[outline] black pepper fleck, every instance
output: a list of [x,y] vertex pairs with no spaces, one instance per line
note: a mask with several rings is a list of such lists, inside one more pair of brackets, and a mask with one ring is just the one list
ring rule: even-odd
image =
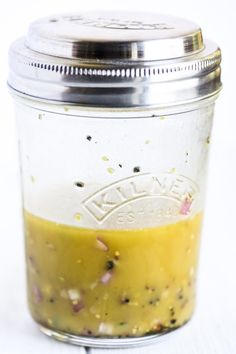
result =
[[149,300],[149,305],[156,305],[160,300],[160,298],[157,298]]
[[122,164],[118,164],[118,165],[121,169],[123,167]]
[[54,303],[55,302],[54,298],[50,298],[49,301],[50,303]]
[[173,326],[177,321],[176,319],[171,319],[170,322]]
[[76,182],[75,181],[75,186],[78,187],[83,188],[84,187],[84,183],[80,181]]
[[91,139],[93,138],[89,135],[85,138],[89,141],[93,140]]
[[183,293],[183,289],[182,288],[178,290],[177,295],[177,297],[180,301],[181,300],[184,298]]
[[112,270],[113,269],[115,265],[113,261],[112,260],[108,260],[106,263],[106,270]]
[[128,304],[130,301],[131,300],[127,297],[125,297],[121,299],[121,304]]
[[173,317],[175,314],[174,308],[172,307],[169,308],[170,312],[170,315]]
[[153,287],[151,287],[147,285],[145,285],[145,289],[151,291],[151,292],[155,292],[155,288]]
[[140,172],[141,168],[139,166],[136,166],[133,168],[133,172],[136,173]]

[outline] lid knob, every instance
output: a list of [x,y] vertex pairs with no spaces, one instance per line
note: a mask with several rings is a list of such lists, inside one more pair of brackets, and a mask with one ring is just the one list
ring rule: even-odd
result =
[[78,15],[69,15],[52,17],[41,19],[31,24],[26,42],[28,47],[32,50],[48,55],[56,56],[65,58],[91,60],[126,60],[143,61],[168,59],[177,58],[196,53],[203,49],[203,43],[201,29],[195,24],[183,19],[167,16],[154,14],[132,13],[115,13],[104,12],[100,14],[95,12],[90,12]]

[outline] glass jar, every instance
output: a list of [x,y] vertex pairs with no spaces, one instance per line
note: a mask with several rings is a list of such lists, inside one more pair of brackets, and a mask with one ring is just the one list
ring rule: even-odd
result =
[[188,21],[158,15],[93,13],[52,17],[37,21],[31,25],[27,38],[16,41],[10,49],[10,64],[9,85],[15,100],[21,164],[29,306],[32,316],[44,333],[57,339],[80,345],[99,347],[129,347],[152,342],[187,323],[194,312],[197,269],[205,189],[206,170],[215,100],[220,90],[220,51],[213,42],[202,42],[201,29]]

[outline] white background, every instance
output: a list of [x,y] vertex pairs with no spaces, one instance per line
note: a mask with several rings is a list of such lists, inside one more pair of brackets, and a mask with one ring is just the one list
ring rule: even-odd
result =
[[[6,87],[7,71],[7,51],[10,43],[16,38],[26,33],[28,24],[37,17],[64,12],[79,11],[87,9],[129,9],[153,11],[186,17],[200,24],[205,35],[220,44],[223,54],[223,78],[224,88],[217,103],[211,150],[205,220],[201,253],[199,291],[197,312],[192,322],[170,339],[151,347],[122,351],[126,354],[152,353],[169,354],[236,354],[236,214],[236,120],[235,107],[236,103],[235,46],[235,0],[199,0],[195,1],[185,0],[146,1],[112,0],[88,0],[82,3],[77,0],[42,0],[38,1],[28,0],[6,0],[1,4],[0,21],[0,99],[1,104],[0,125],[0,300],[0,350],[2,354],[16,354],[63,353],[85,353],[85,349],[61,344],[47,338],[38,332],[36,327],[31,320],[26,309],[22,228],[21,217],[16,136],[12,103]],[[92,354],[104,351],[92,350]],[[115,349],[114,354],[122,352]]]

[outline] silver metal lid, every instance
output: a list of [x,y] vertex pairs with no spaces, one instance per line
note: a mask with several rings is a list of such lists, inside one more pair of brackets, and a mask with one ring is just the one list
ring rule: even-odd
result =
[[195,24],[182,19],[163,15],[124,12],[120,13],[100,12],[102,13],[88,12],[87,13],[50,17],[39,20],[31,24],[26,38],[22,38],[13,43],[10,49],[9,58],[10,70],[8,84],[17,94],[30,96],[35,99],[40,99],[100,107],[121,107],[164,106],[181,104],[206,98],[218,93],[221,87],[220,76],[220,66],[221,54],[219,48],[214,43],[207,41],[203,42],[201,29]]

